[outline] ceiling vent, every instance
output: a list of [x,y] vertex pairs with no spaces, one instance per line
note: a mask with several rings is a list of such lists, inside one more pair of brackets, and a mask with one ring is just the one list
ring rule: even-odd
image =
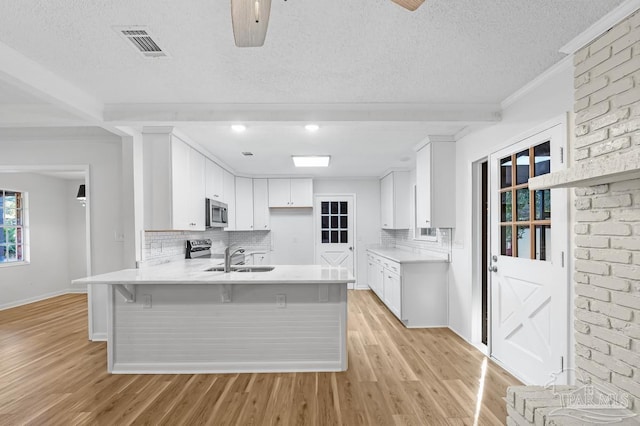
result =
[[158,44],[153,38],[146,27],[123,27],[119,26],[112,28],[116,31],[138,52],[142,54],[146,58],[168,58],[169,56]]

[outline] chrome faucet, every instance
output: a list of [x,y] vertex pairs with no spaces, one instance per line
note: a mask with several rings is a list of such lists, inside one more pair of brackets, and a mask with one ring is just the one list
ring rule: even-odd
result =
[[224,256],[225,254],[224,261],[224,272],[228,274],[231,270],[231,258],[237,253],[244,253],[246,249],[240,248],[237,249],[232,252],[230,251],[231,247],[232,246],[227,246],[225,249]]

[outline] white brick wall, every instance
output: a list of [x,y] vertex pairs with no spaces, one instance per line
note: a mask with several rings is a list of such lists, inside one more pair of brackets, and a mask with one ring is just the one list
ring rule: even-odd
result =
[[[633,411],[640,412],[640,179],[575,190],[574,218],[575,270],[574,278],[576,290],[574,328],[575,333],[577,378],[583,377],[585,381],[601,382],[620,391],[629,393],[634,401]],[[640,150],[640,13],[636,13],[574,55],[575,73],[575,105],[576,121],[573,161],[579,163],[598,157],[622,155],[631,150]]]

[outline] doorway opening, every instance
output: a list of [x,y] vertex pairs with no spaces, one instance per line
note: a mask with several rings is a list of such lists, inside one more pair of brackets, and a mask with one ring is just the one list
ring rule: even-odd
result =
[[488,287],[489,249],[488,223],[489,217],[489,211],[488,196],[489,192],[488,185],[488,161],[485,161],[480,164],[481,170],[481,195],[480,200],[481,242],[481,333],[481,341],[484,345],[488,345]]
[[[0,309],[24,304],[65,293],[85,293],[89,291],[86,287],[72,286],[71,281],[91,274],[90,233],[90,207],[88,203],[89,187],[89,166],[27,166],[15,165],[13,166],[0,166],[0,188],[4,187],[28,194],[27,214],[23,236],[28,236],[24,242],[29,249],[30,256],[27,263],[20,270],[20,277],[13,281],[16,285],[13,297],[0,298]],[[32,285],[26,285],[28,281],[33,281]],[[9,274],[12,270],[8,269],[4,272]]]
[[475,161],[472,165],[472,221],[473,243],[472,249],[473,267],[472,275],[473,279],[472,292],[472,344],[486,355],[490,355],[490,314],[491,310],[490,299],[490,275],[488,271],[490,260],[490,256],[489,199],[489,167],[488,156]]

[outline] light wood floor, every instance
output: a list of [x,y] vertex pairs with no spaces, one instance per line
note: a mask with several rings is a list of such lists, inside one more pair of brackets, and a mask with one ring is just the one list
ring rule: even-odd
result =
[[343,373],[178,375],[108,375],[106,364],[106,344],[88,342],[86,295],[67,295],[0,312],[0,425],[36,424],[45,425],[105,424],[228,425],[473,425],[478,410],[477,425],[504,424],[506,416],[503,399],[507,386],[519,382],[489,360],[487,365],[481,402],[477,405],[484,356],[447,329],[410,330],[403,327],[370,291],[350,291],[349,296],[349,370]]

